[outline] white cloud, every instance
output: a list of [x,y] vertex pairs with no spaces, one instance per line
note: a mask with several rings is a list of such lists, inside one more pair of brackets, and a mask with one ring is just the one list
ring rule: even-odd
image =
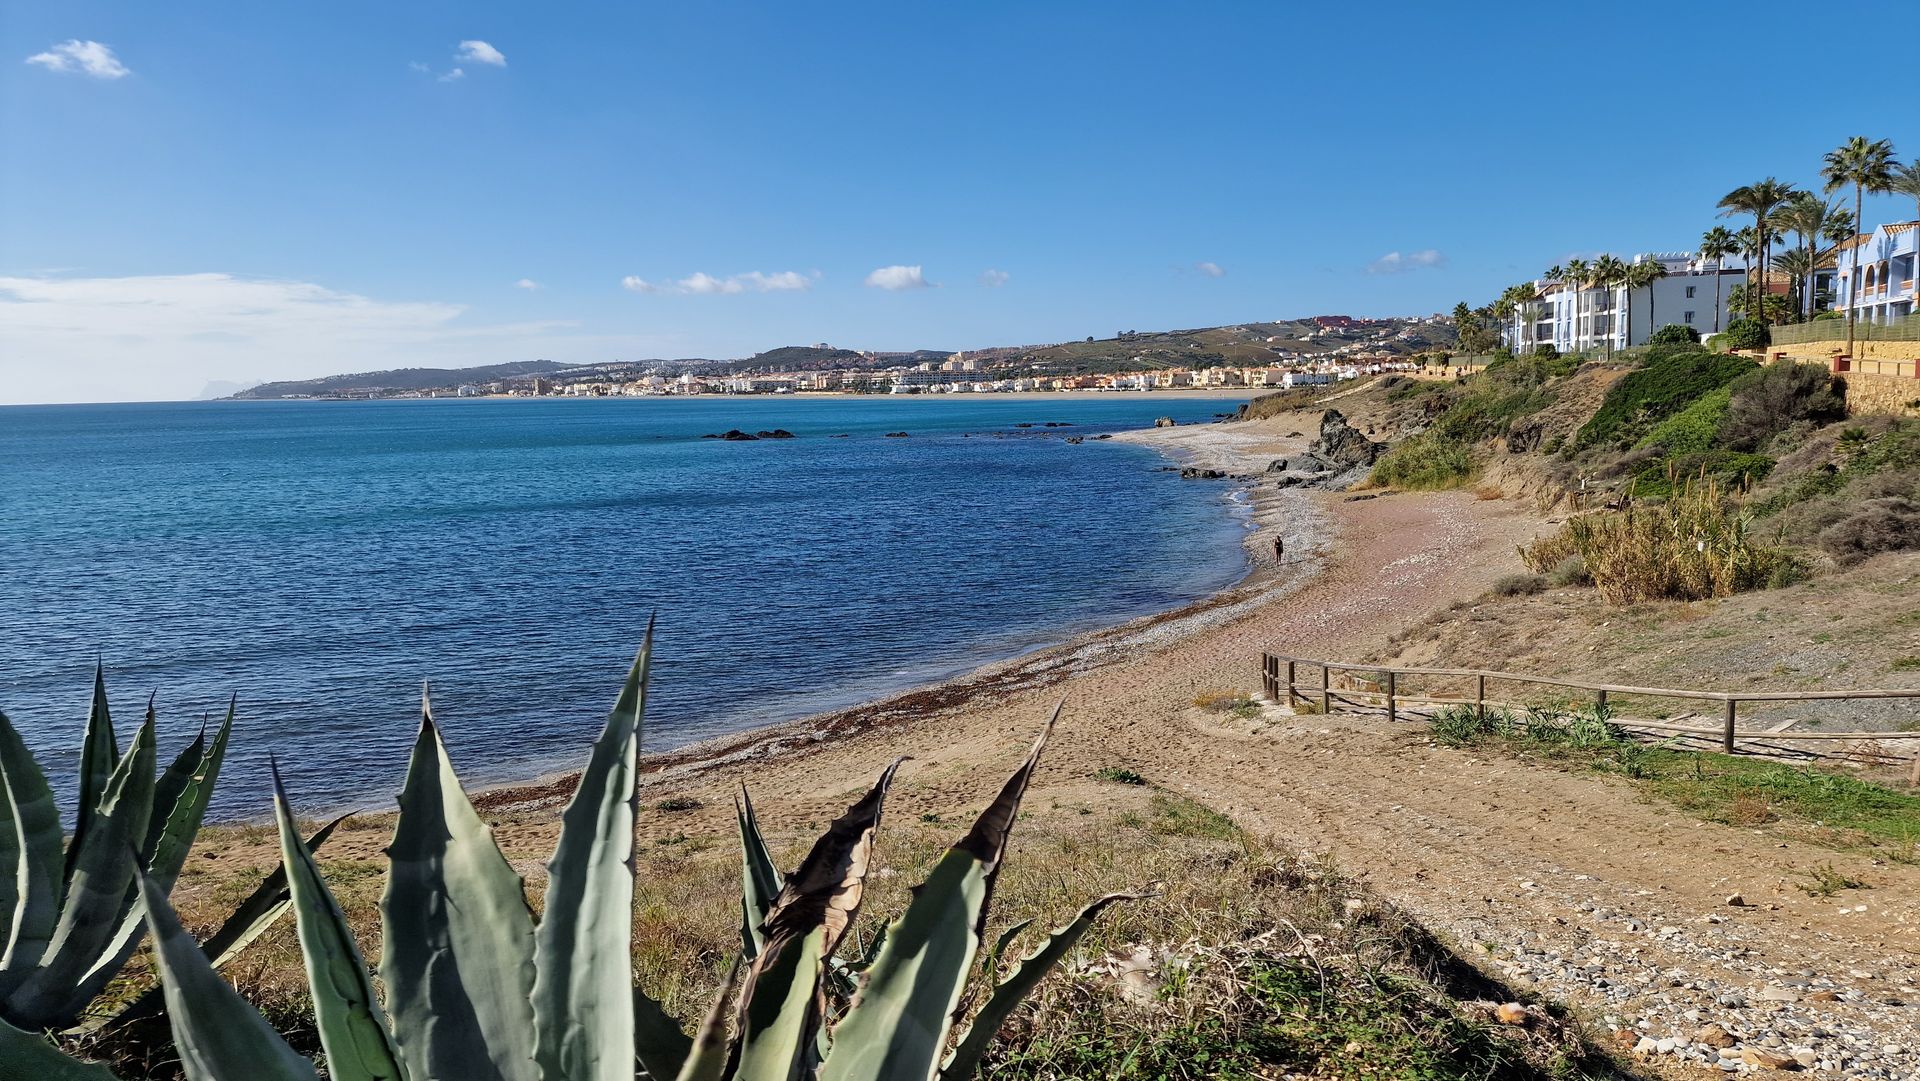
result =
[[462,304],[379,300],[298,281],[248,279],[217,273],[112,278],[0,277],[0,402],[164,400],[190,398],[210,380],[249,382],[401,367],[473,365],[545,357],[591,361],[633,344],[581,337],[573,323],[475,324]]
[[1410,252],[1391,251],[1369,264],[1368,269],[1370,273],[1380,274],[1395,273],[1413,270],[1438,268],[1445,265],[1446,259],[1443,253],[1434,248]]
[[922,266],[893,265],[875,269],[865,278],[866,286],[890,290],[901,290],[927,288],[932,284],[925,279]]
[[514,283],[516,288],[529,291],[536,291],[542,288],[542,284],[529,278],[521,278]]
[[978,280],[984,286],[995,288],[1002,286],[1009,280],[1010,275],[1002,270],[989,268],[981,273]]
[[1195,269],[1205,276],[1216,278],[1224,277],[1226,271],[1216,263],[1208,261],[1202,261],[1195,264]]
[[464,69],[456,66],[445,73],[437,77],[437,82],[447,83],[456,81],[462,79],[465,74]]
[[465,63],[476,63],[502,67],[506,66],[506,59],[500,51],[485,41],[479,40],[464,40],[459,43],[458,51],[454,55],[454,60]]
[[83,41],[75,39],[54,45],[47,51],[28,57],[26,63],[42,66],[53,72],[82,74],[95,78],[111,80],[119,79],[132,73],[121,63],[109,46],[95,41]]
[[[726,277],[717,277],[700,271],[671,283],[671,291],[691,295],[732,295],[750,292],[778,292],[805,291],[811,289],[817,274],[810,276],[793,271],[768,273],[751,271]],[[667,291],[667,287],[633,276],[628,276],[622,280],[623,287],[633,292],[652,293]]]

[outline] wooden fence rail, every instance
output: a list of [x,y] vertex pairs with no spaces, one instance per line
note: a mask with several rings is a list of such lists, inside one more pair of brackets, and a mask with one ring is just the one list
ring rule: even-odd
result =
[[[1720,692],[1608,684],[1479,669],[1404,667],[1346,663],[1267,652],[1263,654],[1263,686],[1267,699],[1292,706],[1296,701],[1317,699],[1321,712],[1331,712],[1334,700],[1383,699],[1388,720],[1397,720],[1400,705],[1472,705],[1483,718],[1488,707],[1505,708],[1521,704],[1489,699],[1486,686],[1490,680],[1559,687],[1585,693],[1599,709],[1608,707],[1610,694],[1711,702],[1720,706],[1720,725],[1709,727],[1635,721],[1633,726],[1681,734],[1719,737],[1724,751],[1734,754],[1739,740],[1797,741],[1920,739],[1920,733],[1886,732],[1801,732],[1740,730],[1737,726],[1740,703],[1888,699],[1920,700],[1920,688],[1782,692]],[[1474,697],[1438,697],[1404,690],[1403,677],[1437,677],[1474,680]],[[1383,691],[1347,691],[1331,685],[1334,672],[1368,673],[1385,686]],[[1298,669],[1302,665],[1320,670],[1317,683],[1301,683]],[[1916,758],[1916,774],[1920,777],[1920,758]]]

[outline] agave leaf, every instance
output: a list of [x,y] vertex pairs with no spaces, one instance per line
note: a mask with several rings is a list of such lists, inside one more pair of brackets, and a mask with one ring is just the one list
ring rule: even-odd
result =
[[390,872],[381,903],[383,934],[380,969],[402,1062],[410,1076],[468,1081],[534,1081],[535,1024],[530,1000],[533,976],[534,933],[521,878],[511,868],[461,788],[432,719],[430,705],[423,700],[422,722],[399,803],[398,822],[389,848]]
[[0,1020],[0,1067],[6,1067],[8,1078],[32,1078],[36,1081],[117,1081],[105,1066],[80,1061],[65,1055],[38,1034],[22,1031]]
[[116,929],[115,917],[139,870],[136,846],[146,833],[154,783],[154,719],[150,712],[131,747],[116,766],[78,856],[70,859],[67,895],[40,966],[9,996],[8,1008],[16,1020],[48,1025],[70,1023],[74,1010],[70,1004],[80,979],[102,955]]
[[660,1004],[636,987],[633,991],[632,1000],[635,1013],[635,1055],[648,1078],[670,1079],[678,1076],[690,1055],[693,1045],[676,1020],[663,1009]]
[[837,1027],[833,1047],[820,1070],[821,1081],[901,1081],[933,1077],[980,946],[991,893],[1022,798],[1059,713],[1058,707],[1024,762],[962,840],[946,852],[917,892],[906,911],[890,925],[887,940],[866,975],[866,982]]
[[[969,1081],[997,1032],[1018,1005],[1079,940],[1107,907],[1120,901],[1140,899],[1144,894],[1115,893],[1101,897],[1082,909],[1070,923],[1052,933],[1045,942],[1025,957],[1008,978],[997,985],[940,1071],[940,1081]],[[1010,936],[1003,936],[1001,946],[1005,945]]]
[[744,788],[735,804],[742,851],[742,940],[746,959],[750,961],[758,954],[764,941],[764,924],[774,901],[784,884],[761,834],[750,797]]
[[536,933],[532,1002],[538,1045],[536,1054],[546,1077],[568,1081],[632,1081],[635,1045],[634,990],[631,959],[635,874],[633,842],[637,810],[637,765],[654,631],[650,624],[644,642],[563,815],[560,837],[549,865],[544,915]]
[[6,847],[16,855],[4,866],[9,879],[0,896],[11,896],[5,919],[6,936],[0,951],[0,1001],[10,994],[39,965],[58,918],[64,864],[63,835],[57,807],[43,773],[4,714],[0,714],[0,800],[5,806]]
[[1014,939],[1036,920],[1030,917],[1009,927],[999,936],[983,962],[983,974],[989,982],[997,977],[1000,960]]
[[[288,887],[285,864],[283,862],[231,913],[218,930],[201,944],[202,951],[216,970],[222,968],[284,915],[291,908],[291,895]],[[118,1029],[160,1014],[165,1003],[158,986],[149,989],[121,1010],[86,1026],[87,1031]],[[317,852],[351,813],[329,822],[307,839],[306,846],[309,852]]]
[[727,1076],[729,1049],[726,1022],[731,998],[738,985],[742,966],[740,958],[736,957],[721,989],[695,1037],[682,1065],[676,1075],[656,1071],[648,1066],[648,1074],[658,1081],[677,1076],[677,1081],[720,1081]]
[[900,762],[890,763],[872,789],[831,825],[781,890],[765,922],[765,944],[747,972],[741,994],[733,1066],[728,1075],[734,1081],[788,1081],[807,1068],[824,1015],[820,986],[822,968],[846,933],[861,903],[885,796]]
[[324,882],[311,852],[301,841],[276,766],[273,770],[275,815],[308,982],[314,1005],[316,1026],[326,1057],[328,1074],[332,1081],[401,1081],[405,1078],[369,975],[343,913]]
[[314,1065],[286,1045],[265,1019],[215,972],[196,943],[186,934],[158,886],[143,875],[140,879],[141,902],[155,943],[154,959],[162,981],[169,1018],[184,1075],[190,1081],[317,1081]]
[[[227,746],[234,715],[233,704],[208,750],[204,732],[181,754],[156,786],[153,807],[164,815],[151,817],[146,845],[142,850],[147,874],[169,892],[185,862],[209,804]],[[111,981],[134,951],[145,926],[141,914],[133,905],[133,891],[128,892],[117,932],[94,965],[82,977],[62,1012],[76,1014]]]
[[66,852],[65,878],[71,879],[85,837],[94,828],[94,819],[120,757],[104,683],[103,663],[97,660],[87,728],[83,741],[78,780],[77,811],[73,839]]

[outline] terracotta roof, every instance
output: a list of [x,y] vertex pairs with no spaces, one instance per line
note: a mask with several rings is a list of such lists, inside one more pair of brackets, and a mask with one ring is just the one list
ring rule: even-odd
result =
[[1838,242],[1831,250],[1835,252],[1850,250],[1863,244],[1872,238],[1870,233],[1859,233],[1845,241]]

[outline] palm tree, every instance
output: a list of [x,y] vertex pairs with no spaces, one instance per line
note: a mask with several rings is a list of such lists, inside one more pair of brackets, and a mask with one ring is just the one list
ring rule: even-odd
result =
[[1611,254],[1603,254],[1593,264],[1591,272],[1595,284],[1605,290],[1608,318],[1608,331],[1606,341],[1606,352],[1609,359],[1612,355],[1616,333],[1617,313],[1617,290],[1624,280],[1627,271],[1626,264]]
[[[1556,285],[1561,285],[1566,280],[1566,272],[1558,263],[1546,269],[1542,275],[1542,279]],[[1571,346],[1571,338],[1568,342]],[[1573,351],[1569,347],[1569,352]]]
[[1736,251],[1742,258],[1748,280],[1737,288],[1729,300],[1730,310],[1739,310],[1743,318],[1755,317],[1753,298],[1756,294],[1752,281],[1754,266],[1759,258],[1760,248],[1759,235],[1753,226],[1745,226],[1734,233]]
[[1892,179],[1887,189],[1889,193],[1902,195],[1915,200],[1917,210],[1920,210],[1920,160],[1912,164],[1895,164],[1892,168]]
[[1656,301],[1654,287],[1657,282],[1670,274],[1665,265],[1656,259],[1633,263],[1626,271],[1625,279],[1628,301],[1627,309],[1628,341],[1631,345],[1631,298],[1634,290],[1644,288],[1648,290],[1649,335],[1660,330],[1656,317]]
[[[1811,251],[1805,248],[1800,248],[1787,251],[1773,258],[1773,266],[1788,274],[1795,289],[1804,288],[1806,296],[1810,299],[1812,294],[1811,282],[1815,267],[1815,260]],[[1804,312],[1804,318],[1811,319],[1811,310]]]
[[[1750,214],[1754,217],[1755,254],[1762,269],[1766,266],[1770,252],[1772,220],[1774,214],[1794,193],[1794,187],[1769,176],[1762,181],[1735,189],[1722,198],[1718,204],[1723,216]],[[1757,294],[1753,286],[1755,262],[1750,258],[1748,264],[1749,306],[1764,311],[1764,306],[1750,300]]]
[[[1829,194],[1849,184],[1853,185],[1855,196],[1854,214],[1856,221],[1862,220],[1864,192],[1884,192],[1889,190],[1893,181],[1893,149],[1889,140],[1870,141],[1865,136],[1854,136],[1825,156],[1821,175]],[[1848,347],[1847,356],[1852,357],[1855,346],[1855,325],[1856,311],[1850,282],[1847,318]]]
[[[1803,317],[1811,319],[1814,303],[1812,270],[1815,265],[1819,241],[1841,208],[1836,204],[1804,191],[1798,193],[1779,213],[1778,218],[1783,227],[1799,234],[1802,240],[1801,249],[1804,256],[1796,265],[1804,264],[1805,273],[1800,277],[1805,292],[1800,307]],[[1783,257],[1773,262],[1784,270],[1786,265]]]
[[1527,327],[1528,343],[1528,353],[1533,353],[1538,351],[1537,324],[1547,311],[1545,306],[1536,299],[1521,304],[1518,310]]
[[1584,259],[1572,258],[1565,264],[1564,281],[1573,291],[1573,311],[1571,325],[1570,343],[1572,351],[1579,351],[1581,339],[1580,328],[1584,294],[1590,275],[1590,265]]
[[1722,226],[1716,225],[1703,234],[1700,249],[1701,259],[1713,259],[1715,263],[1715,296],[1713,332],[1717,334],[1720,330],[1721,296],[1721,281],[1724,257],[1736,251],[1734,235]]

